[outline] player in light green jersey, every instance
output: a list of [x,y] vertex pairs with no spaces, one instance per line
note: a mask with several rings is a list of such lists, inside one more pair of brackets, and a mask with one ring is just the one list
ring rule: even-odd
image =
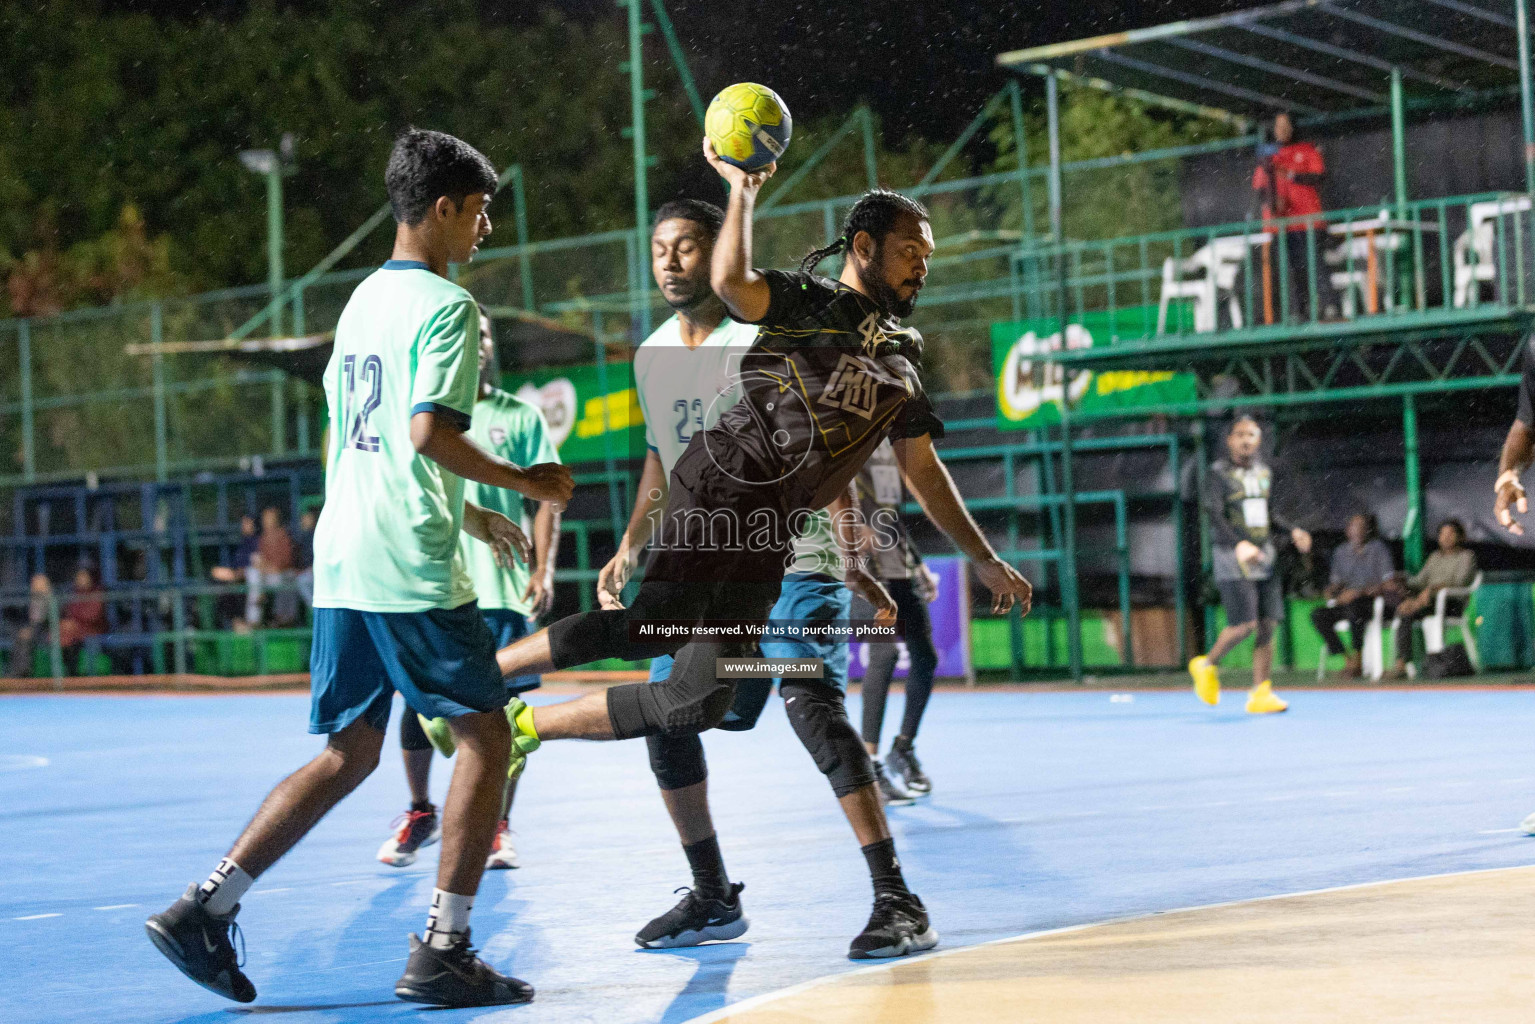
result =
[[469,915],[493,838],[513,741],[504,710],[508,700],[489,630],[479,615],[459,549],[460,530],[497,547],[503,559],[528,556],[526,537],[507,517],[464,502],[464,480],[513,489],[538,500],[567,501],[574,487],[568,468],[553,465],[522,468],[482,450],[466,435],[476,394],[476,306],[467,292],[447,279],[448,264],[468,262],[491,229],[486,208],[498,184],[494,168],[474,147],[443,133],[409,129],[396,141],[385,176],[397,228],[392,258],[357,286],[341,315],[324,380],[332,432],[327,465],[325,505],[316,532],[311,731],[328,735],[325,750],[276,786],[214,872],[145,925],[151,942],[190,979],[227,998],[249,1003],[256,994],[232,942],[241,895],[377,766],[395,691],[416,712],[449,719],[460,750],[445,808],[441,859],[423,941],[412,934],[409,961],[394,990],[401,999],[450,1007],[528,1002],[533,988],[486,965],[470,946]]
[[[532,622],[547,612],[553,601],[553,575],[558,546],[560,512],[554,502],[541,502],[530,525],[520,493],[467,481],[466,501],[501,514],[521,524],[524,533],[531,537],[534,555],[531,569],[519,561],[503,567],[488,546],[462,534],[458,548],[478,598],[478,607],[499,649],[530,633]],[[560,460],[540,408],[495,386],[500,379],[490,317],[481,307],[479,319],[479,383],[469,431],[470,438],[482,448],[517,465],[556,463]],[[437,841],[441,833],[440,818],[428,795],[433,746],[449,757],[454,751],[451,729],[441,718],[423,725],[419,715],[407,714],[401,719],[400,738],[411,803],[378,851],[377,860],[397,868],[415,863],[420,849]],[[506,869],[520,866],[507,822],[521,772],[512,772],[507,779],[500,821],[486,868]],[[541,677],[535,674],[507,679],[508,695],[516,695],[540,686]]]

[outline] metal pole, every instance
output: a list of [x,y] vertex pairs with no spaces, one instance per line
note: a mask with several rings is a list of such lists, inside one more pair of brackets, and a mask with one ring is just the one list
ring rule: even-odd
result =
[[272,454],[278,456],[286,454],[286,423],[285,378],[283,372],[274,370],[270,374],[271,388],[271,414]]
[[[309,386],[301,380],[295,379],[294,383],[296,435],[297,450],[301,455],[310,453]],[[294,332],[295,337],[303,337],[306,330],[304,286],[299,282],[292,290],[292,301]]]
[[1403,533],[1404,549],[1404,560],[1409,571],[1416,572],[1421,568],[1423,560],[1423,510],[1418,443],[1417,418],[1414,395],[1408,394],[1403,397],[1403,420],[1407,501],[1407,510]]
[[1405,218],[1408,199],[1405,141],[1405,120],[1402,71],[1394,67],[1391,72],[1391,84],[1390,91],[1395,198],[1398,218]]
[[[645,104],[648,97],[644,87],[642,38],[645,27],[642,22],[641,0],[619,0],[628,10],[628,30],[631,107],[631,132],[633,145],[636,254],[648,251],[647,225],[648,221],[648,174],[649,158],[646,151]],[[636,274],[630,281],[631,303],[639,328],[637,341],[650,333],[650,306],[643,296],[637,294],[641,289],[639,283],[643,275],[637,273],[643,263],[637,257],[631,265]]]
[[1173,506],[1174,546],[1174,595],[1176,660],[1179,665],[1188,660],[1186,629],[1186,586],[1184,556],[1185,539],[1184,500],[1182,485],[1181,441],[1175,437],[1169,444],[1170,467],[1175,493]]
[[863,114],[862,118],[864,161],[868,188],[872,190],[878,187],[878,180],[873,118],[872,110],[867,107],[861,107]]
[[1034,220],[1032,204],[1032,192],[1029,173],[1029,157],[1026,131],[1021,98],[1021,87],[1015,78],[1009,84],[1009,102],[1023,205],[1022,224],[1025,240],[1031,240],[1034,235]]
[[521,164],[513,166],[511,181],[513,192],[514,215],[519,251],[519,271],[522,283],[523,305],[525,310],[532,311],[536,310],[536,302],[529,249],[529,234],[527,220],[525,189]]
[[705,105],[698,91],[684,52],[674,30],[673,25],[662,0],[652,0],[651,6],[691,107],[700,126],[704,125],[706,110]]
[[36,479],[35,455],[35,411],[33,401],[33,383],[31,355],[30,321],[25,319],[18,322],[18,350],[22,425],[23,469],[24,479],[29,483]]
[[1046,77],[1047,116],[1050,166],[1048,181],[1049,213],[1053,240],[1058,243],[1063,242],[1062,209],[1061,151],[1060,139],[1058,78],[1052,73]]
[[281,161],[274,158],[273,167],[267,174],[269,290],[272,309],[270,320],[271,336],[280,337],[283,332],[282,298],[284,278],[283,253],[283,197],[281,180],[283,172]]
[[1061,419],[1062,439],[1063,531],[1061,584],[1067,619],[1068,660],[1073,681],[1081,682],[1083,678],[1083,656],[1076,556],[1075,495],[1069,402],[1069,372],[1064,382]]
[[1064,247],[1059,110],[1059,91],[1058,80],[1053,71],[1046,79],[1050,167],[1049,180],[1049,201],[1052,241],[1056,248],[1056,309],[1062,344],[1064,348],[1067,318],[1066,307],[1067,282],[1066,255]]
[[1527,193],[1535,194],[1535,100],[1532,96],[1532,80],[1527,0],[1515,0],[1516,30],[1518,37],[1518,48],[1522,122],[1524,142],[1524,160]]
[[60,642],[60,613],[57,595],[51,591],[48,596],[47,612],[50,631],[50,667],[55,683],[55,689],[63,689],[62,679],[64,674],[63,655]]
[[157,481],[164,482],[168,477],[168,431],[164,357],[161,348],[163,340],[163,312],[161,302],[156,301],[152,304],[150,325],[152,346],[153,403],[156,477]]

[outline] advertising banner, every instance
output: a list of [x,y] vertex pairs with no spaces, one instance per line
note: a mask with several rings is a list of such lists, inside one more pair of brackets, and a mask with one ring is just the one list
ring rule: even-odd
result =
[[[1055,318],[995,323],[991,329],[994,372],[997,378],[997,424],[999,429],[1031,429],[1059,423],[1062,401],[1070,401],[1073,415],[1089,415],[1107,410],[1193,400],[1196,396],[1193,374],[1166,372],[1073,370],[1068,376],[1061,364],[1043,362],[1038,356],[1051,351],[1084,349],[1111,343],[1114,326],[1139,336],[1141,324],[1156,322],[1156,307],[1137,307],[1116,310],[1111,325],[1109,312],[1086,313],[1080,323],[1068,323],[1063,339]],[[1179,306],[1169,310],[1169,315],[1177,317]]]
[[[969,595],[968,576],[965,559],[955,557],[936,557],[923,560],[939,579],[938,597],[927,607],[933,628],[933,637],[939,658],[936,676],[940,678],[961,678],[969,681],[973,679],[969,638]],[[862,679],[868,662],[869,643],[852,643],[851,649],[850,676]],[[902,679],[907,675],[909,660],[904,642],[901,644],[895,676]]]
[[592,364],[541,369],[523,374],[505,374],[503,388],[542,408],[562,462],[570,464],[603,460],[610,446],[614,458],[642,456],[645,450],[643,416],[637,400],[630,363],[614,362],[604,367],[605,378],[600,387],[597,367]]

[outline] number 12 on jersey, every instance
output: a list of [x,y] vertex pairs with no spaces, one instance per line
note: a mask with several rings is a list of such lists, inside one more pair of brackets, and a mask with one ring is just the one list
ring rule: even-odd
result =
[[[379,436],[368,433],[368,419],[381,403],[383,369],[381,359],[376,355],[368,355],[363,359],[360,375],[357,370],[357,355],[346,355],[343,360],[343,371],[345,379],[343,422],[347,424],[347,447],[369,452],[378,452],[380,448]],[[357,386],[359,375],[366,393],[358,404]]]

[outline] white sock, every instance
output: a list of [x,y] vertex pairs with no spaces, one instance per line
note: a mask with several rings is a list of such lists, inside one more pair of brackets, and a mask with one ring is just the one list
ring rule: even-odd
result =
[[253,884],[254,879],[229,858],[225,856],[199,889],[198,898],[210,914],[220,916],[229,913]]
[[428,914],[425,936],[426,944],[438,948],[448,948],[469,929],[469,919],[474,899],[473,895],[461,895],[434,888],[431,907]]

